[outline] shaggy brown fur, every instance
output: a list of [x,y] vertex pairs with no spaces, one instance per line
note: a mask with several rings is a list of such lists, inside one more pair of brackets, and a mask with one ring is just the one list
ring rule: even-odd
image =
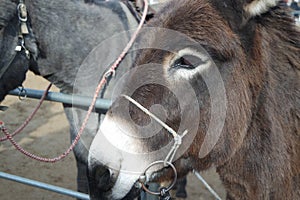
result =
[[[224,128],[218,142],[211,152],[204,158],[199,159],[199,153],[210,118],[210,110],[209,97],[199,76],[195,76],[191,81],[199,98],[201,115],[198,133],[192,145],[185,156],[189,161],[189,168],[204,170],[215,165],[228,192],[227,199],[274,199],[278,200],[287,199],[300,199],[300,62],[300,33],[285,8],[277,6],[262,11],[259,15],[245,19],[245,8],[251,0],[176,0],[169,3],[156,17],[151,23],[150,26],[172,29],[191,37],[205,48],[216,63],[223,78],[227,97],[227,114]],[[168,96],[158,88],[151,86],[146,86],[136,91],[134,96],[137,101],[147,106],[157,101],[155,99]],[[140,54],[138,64],[151,63],[161,63],[170,53],[159,50],[147,49]],[[167,121],[169,125],[176,129],[180,116],[176,116],[176,106],[171,105],[174,101],[161,100],[171,117]],[[130,83],[135,83],[137,79],[162,77],[163,72],[153,70],[141,77],[138,69],[135,70],[137,75],[133,74],[129,80]],[[145,115],[131,108],[133,117],[140,124],[149,119]],[[154,42],[158,42],[161,35],[151,35]]]

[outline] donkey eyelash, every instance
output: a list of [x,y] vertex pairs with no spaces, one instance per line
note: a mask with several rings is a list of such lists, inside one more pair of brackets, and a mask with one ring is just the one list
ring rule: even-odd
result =
[[188,69],[189,68],[195,68],[203,64],[205,64],[209,61],[209,57],[203,53],[197,51],[191,48],[186,48],[181,50],[171,59],[170,66],[172,68],[180,68],[180,67]]
[[200,58],[196,56],[192,55],[185,55],[181,57],[176,59],[173,64],[172,68],[177,68],[177,69],[181,68],[189,70],[194,69],[201,65],[205,64],[209,61],[207,60],[203,60]]
[[175,79],[182,78],[188,79],[192,78],[195,74],[200,73],[201,73],[205,70],[210,66],[210,60],[209,56],[203,53],[202,53],[190,48],[186,48],[179,51],[171,60],[168,69],[169,75],[174,77]]

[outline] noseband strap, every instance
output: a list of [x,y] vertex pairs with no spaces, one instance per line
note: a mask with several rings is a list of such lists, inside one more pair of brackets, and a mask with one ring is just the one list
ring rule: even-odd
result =
[[166,157],[164,161],[164,165],[165,167],[168,166],[167,162],[172,163],[173,160],[177,151],[182,143],[182,139],[188,132],[188,130],[185,130],[182,135],[180,135],[164,122],[162,121],[156,116],[147,109],[132,98],[126,95],[122,95],[122,96],[137,107],[145,113],[152,118],[164,128],[173,136],[174,140],[174,144]]
[[[174,143],[172,147],[164,160],[162,160],[156,161],[152,163],[144,170],[144,174],[140,176],[139,181],[145,191],[151,194],[156,195],[162,197],[159,199],[170,199],[169,191],[174,187],[177,179],[177,172],[175,166],[171,163],[174,159],[176,153],[182,143],[182,139],[188,132],[188,130],[185,130],[182,135],[180,135],[164,122],[161,120],[147,109],[132,98],[126,95],[122,95],[122,96],[145,113],[152,118],[164,128],[172,135],[174,139]],[[145,182],[147,181],[146,173],[152,166],[157,165],[162,163],[164,167],[165,168],[170,166],[173,169],[174,173],[174,179],[171,185],[167,188],[162,188],[159,192],[155,192],[151,191],[145,186]]]

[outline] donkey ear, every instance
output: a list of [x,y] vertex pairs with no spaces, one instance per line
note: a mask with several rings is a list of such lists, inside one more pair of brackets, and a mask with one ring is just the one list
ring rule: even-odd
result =
[[275,6],[276,6],[279,1],[280,0],[253,0],[253,1],[245,6],[244,9],[246,16],[248,16],[250,18],[266,13],[269,9]]

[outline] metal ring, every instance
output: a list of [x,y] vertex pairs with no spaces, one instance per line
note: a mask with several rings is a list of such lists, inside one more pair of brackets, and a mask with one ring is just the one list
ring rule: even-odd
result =
[[110,69],[103,75],[107,78],[114,77],[116,73],[117,72],[113,69]]
[[18,99],[22,101],[25,100],[27,97],[27,90],[22,86],[18,88],[19,92],[18,97],[20,98]]
[[[172,183],[164,190],[167,192],[168,192],[175,186],[177,179],[177,172],[175,167],[172,163],[163,161],[163,160],[159,161],[156,161],[152,163],[146,168],[144,174],[142,175],[146,176],[146,174],[147,170],[148,170],[155,165],[161,164],[165,164],[165,163],[173,169],[174,173],[174,179]],[[145,186],[144,182],[139,182],[142,184],[142,188],[148,193],[154,195],[159,196],[162,194],[159,192],[154,192],[150,190]]]
[[18,17],[21,22],[27,22],[28,18],[27,20],[27,16],[24,16],[26,17],[21,16],[21,6],[24,6],[26,10],[26,5],[23,3],[19,3],[17,7],[18,13]]

